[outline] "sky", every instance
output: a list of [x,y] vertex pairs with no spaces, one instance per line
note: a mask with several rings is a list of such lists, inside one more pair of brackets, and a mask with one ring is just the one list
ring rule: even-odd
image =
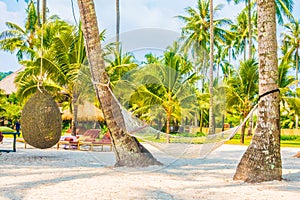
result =
[[[170,42],[175,36],[180,34],[181,27],[185,24],[175,16],[182,15],[186,15],[185,8],[189,6],[194,7],[196,6],[197,0],[120,0],[121,24],[121,41],[124,35],[124,42],[128,41],[132,42],[134,39],[138,45],[129,47],[129,50],[133,50],[140,51],[141,47],[146,45],[148,49],[151,48],[162,48],[165,44]],[[27,6],[24,0],[0,0],[0,8],[1,12],[0,17],[0,32],[6,30],[5,22],[12,22],[22,26],[24,25],[26,16],[25,10]],[[115,33],[115,0],[94,0],[95,4],[98,23],[100,30],[106,29],[106,40],[112,40]],[[79,20],[79,13],[77,4],[77,0],[51,0],[47,0],[47,7],[49,11],[48,15],[57,15],[61,18],[71,23],[76,24]],[[224,4],[224,9],[215,16],[218,18],[229,18],[233,20],[244,6],[244,4],[237,5],[229,4],[228,5],[227,0],[214,0],[214,5],[220,4]],[[17,70],[20,66],[14,54],[11,54],[7,52],[0,51],[0,71],[3,72]],[[300,0],[294,0],[294,16],[300,18]],[[154,39],[160,39],[160,44],[155,44],[153,47],[148,45],[153,42],[155,42]],[[72,14],[72,1],[74,6],[75,15]],[[146,37],[149,44],[141,44],[142,40],[144,43]],[[158,35],[163,35],[163,37],[159,37]],[[150,35],[152,35],[152,40]]]

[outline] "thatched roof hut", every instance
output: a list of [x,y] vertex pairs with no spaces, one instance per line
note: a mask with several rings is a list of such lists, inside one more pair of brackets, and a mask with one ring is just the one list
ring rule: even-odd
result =
[[8,95],[9,95],[17,91],[16,84],[14,82],[15,78],[18,74],[20,72],[24,70],[26,68],[22,67],[20,68],[13,73],[9,75],[2,80],[0,82],[0,89],[4,90],[5,94]]

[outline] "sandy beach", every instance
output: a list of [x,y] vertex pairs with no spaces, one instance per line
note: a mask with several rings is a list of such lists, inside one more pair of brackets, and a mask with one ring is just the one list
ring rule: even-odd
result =
[[[223,145],[204,159],[177,159],[170,157],[146,144],[145,146],[150,149],[156,158],[165,164],[164,166],[153,166],[146,168],[117,168],[113,167],[115,160],[113,152],[83,151],[51,148],[44,150],[37,149],[30,147],[25,149],[23,143],[17,143],[17,152],[11,153],[1,153],[0,158],[1,167],[0,174],[0,200],[12,200],[71,199],[127,199],[174,199],[178,200],[205,199],[217,200],[221,199],[252,200],[256,199],[296,200],[300,199],[300,159],[291,157],[300,151],[300,148],[282,148],[283,174],[284,181],[274,181],[255,184],[249,184],[232,180],[237,164],[247,147],[236,145]],[[4,144],[0,144],[0,149],[10,148],[11,143],[10,139],[5,139]]]

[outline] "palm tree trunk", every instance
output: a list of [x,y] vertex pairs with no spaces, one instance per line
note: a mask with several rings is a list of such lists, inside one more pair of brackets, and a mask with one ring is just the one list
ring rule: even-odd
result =
[[247,58],[246,57],[246,38],[244,38],[244,46],[245,44],[244,49],[244,60],[245,62]]
[[226,131],[225,130],[225,125],[224,127],[225,121],[225,114],[222,114],[222,132]]
[[144,167],[151,165],[157,165],[161,164],[152,155],[152,154],[139,143],[136,138],[132,137],[126,133],[125,124],[124,119],[122,115],[120,106],[110,90],[109,78],[105,70],[105,65],[103,59],[98,27],[94,4],[93,0],[78,0],[79,9],[82,22],[82,28],[85,39],[85,44],[92,76],[96,89],[96,93],[102,109],[106,122],[111,134],[112,143],[116,158],[116,166]]
[[230,66],[231,64],[232,57],[232,53],[231,50],[232,52],[232,47],[229,47],[228,52],[229,59],[228,60]]
[[213,14],[213,0],[210,0],[210,68],[209,73],[210,83],[209,87],[210,95],[210,101],[209,120],[209,134],[214,134],[215,130],[214,118],[213,109],[213,96],[214,98],[213,91],[213,75],[214,57],[214,33]]
[[46,0],[42,0],[42,24],[45,24],[46,20]]
[[40,13],[40,0],[37,0],[37,6],[36,11],[37,9],[37,15],[38,25],[40,28],[41,24]]
[[247,136],[251,136],[252,135],[253,125],[253,115],[252,113],[249,119],[249,126]]
[[116,0],[116,49],[118,53],[119,51],[119,42],[120,26],[120,9],[119,0]]
[[248,51],[249,56],[248,59],[251,59],[252,57],[252,30],[251,15],[251,0],[247,0],[248,8],[248,25],[249,39],[248,37],[249,43],[248,42],[249,53]]
[[168,112],[167,114],[166,125],[166,142],[169,143],[170,143],[170,126],[171,116]]
[[200,109],[200,128],[199,129],[201,130],[199,130],[201,134],[203,131],[203,111],[204,110]]
[[282,180],[282,166],[280,148],[280,114],[278,84],[277,85],[278,75],[277,48],[275,6],[274,0],[257,0],[258,10],[258,42],[259,64],[259,89],[260,99],[258,105],[258,114],[257,127],[251,143],[243,156],[238,166],[233,180],[242,180],[248,182],[259,182],[277,180]]
[[[241,128],[240,142],[242,144],[244,144],[244,140],[245,132],[246,124],[243,124]],[[242,122],[244,120],[241,120],[241,124]]]
[[[297,84],[296,85],[296,89],[298,88],[298,84],[299,78],[298,76],[299,72],[299,62],[298,49],[296,49],[295,61],[296,63],[296,80]],[[295,128],[298,129],[299,117],[296,113],[296,117]]]
[[77,125],[78,119],[77,121],[78,111],[78,104],[77,102],[78,98],[78,94],[74,91],[73,90],[72,101],[72,106],[73,110],[72,115],[73,115],[72,119],[71,128],[71,135],[76,136],[77,132]]

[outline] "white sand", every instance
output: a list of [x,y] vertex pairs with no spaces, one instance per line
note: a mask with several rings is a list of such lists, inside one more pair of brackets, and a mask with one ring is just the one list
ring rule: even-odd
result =
[[[0,199],[23,199],[27,200],[54,199],[102,199],[174,199],[178,200],[203,199],[235,199],[240,200],[253,199],[300,200],[300,159],[291,157],[300,150],[296,148],[282,148],[283,172],[284,181],[275,181],[256,184],[249,184],[232,180],[235,169],[246,147],[242,146],[224,145],[212,153],[205,159],[178,159],[169,165],[135,169],[129,168],[114,168],[114,154],[110,152],[93,152],[72,150],[54,149],[41,150],[32,148],[24,149],[24,144],[18,143],[16,153],[1,153],[0,158]],[[154,150],[155,157],[166,164],[171,160],[164,155]],[[0,149],[9,148],[9,144],[0,144]]]

